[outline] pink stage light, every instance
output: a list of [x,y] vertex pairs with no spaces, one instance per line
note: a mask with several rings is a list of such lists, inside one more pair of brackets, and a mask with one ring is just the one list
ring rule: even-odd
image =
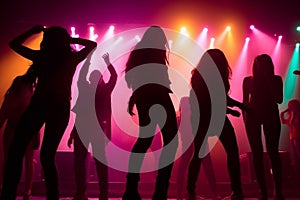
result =
[[99,37],[97,36],[99,35],[95,34],[95,30],[94,26],[90,26],[89,31],[90,29],[89,39],[93,41],[97,41],[95,40]]
[[210,42],[209,49],[210,49],[214,48],[215,38],[213,36],[210,40]]
[[252,30],[256,29],[255,28],[254,25],[251,25],[250,28]]
[[137,41],[138,42],[142,41],[141,40],[140,36],[138,35],[136,35],[135,38]]
[[116,26],[112,25],[109,27],[109,31],[112,32],[114,31],[115,27]]
[[206,27],[204,28],[203,29],[199,35],[197,39],[197,43],[203,47],[204,48],[206,48],[207,44],[207,38],[208,28]]

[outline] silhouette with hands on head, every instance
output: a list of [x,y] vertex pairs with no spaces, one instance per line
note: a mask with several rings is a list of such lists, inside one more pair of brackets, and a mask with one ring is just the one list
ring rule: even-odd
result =
[[[56,151],[69,121],[71,92],[71,86],[74,73],[78,64],[87,57],[90,52],[97,46],[96,42],[80,38],[72,38],[64,28],[56,26],[46,28],[40,25],[36,25],[15,38],[9,44],[14,51],[33,62],[30,68],[32,73],[38,80],[36,88],[28,107],[25,111],[20,120],[16,129],[9,152],[5,171],[1,196],[1,200],[16,199],[17,187],[19,182],[22,169],[22,163],[23,157],[28,145],[33,137],[34,137],[45,123],[44,135],[41,147],[40,158],[45,178],[46,188],[46,196],[47,200],[59,200],[58,176],[55,161],[55,157]],[[23,44],[30,36],[43,32],[43,38],[40,44],[40,50],[34,50],[27,47]],[[79,44],[83,46],[81,50],[76,52],[71,48],[71,44]]]

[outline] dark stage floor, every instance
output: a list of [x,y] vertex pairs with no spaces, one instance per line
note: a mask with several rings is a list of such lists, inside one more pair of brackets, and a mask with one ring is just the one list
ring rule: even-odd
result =
[[[300,200],[300,184],[290,184],[289,182],[285,182],[283,190],[283,193],[287,200]],[[109,194],[110,200],[120,200],[125,189],[125,182],[110,182],[109,187]],[[61,200],[71,200],[75,190],[74,191],[75,186],[74,183],[66,182],[61,182],[60,187]],[[247,184],[243,184],[243,189],[245,200],[252,200],[257,199],[258,193],[257,183],[249,183]],[[154,187],[154,182],[141,182],[139,185],[139,191],[142,197],[146,200],[150,199],[153,193]],[[32,191],[33,196],[32,200],[41,200],[45,199],[45,186],[43,182],[35,182],[33,186]],[[99,193],[98,186],[97,182],[89,182],[87,192],[90,200],[96,200]],[[222,197],[227,197],[230,193],[230,182],[218,182],[217,184],[218,194]],[[197,188],[197,195],[204,197],[209,200],[212,195],[209,188],[207,184],[201,184]],[[168,196],[170,200],[176,200],[177,189],[175,181],[170,184]],[[272,199],[273,189],[269,187],[269,199]],[[20,185],[19,191],[22,191],[22,182]],[[23,200],[20,196],[17,200]],[[203,197],[198,199],[204,199]]]
[[[30,200],[43,200],[46,198],[44,197],[32,197],[32,199]],[[284,200],[299,200],[300,198],[300,197],[296,198],[294,198],[290,197],[292,198],[287,198]],[[109,200],[121,200],[121,196],[120,198],[109,198]],[[255,200],[258,198],[246,198],[243,200]],[[61,200],[72,200],[72,198],[61,198]],[[98,200],[98,198],[89,198],[89,200]],[[168,200],[177,200],[174,198],[168,198]],[[142,199],[145,200],[151,200],[151,198],[144,198],[146,199]],[[18,197],[17,200],[22,200],[22,198],[20,197]],[[269,198],[269,200],[273,200],[273,198]],[[206,199],[209,200],[209,198]]]

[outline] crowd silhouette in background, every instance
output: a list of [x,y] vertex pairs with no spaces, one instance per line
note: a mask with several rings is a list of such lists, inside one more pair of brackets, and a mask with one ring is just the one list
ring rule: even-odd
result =
[[[175,159],[175,155],[179,146],[188,146],[181,158],[177,174],[177,199],[197,200],[196,184],[202,160],[214,200],[221,199],[216,188],[216,182],[210,155],[206,150],[204,155],[201,149],[208,149],[208,138],[217,135],[225,150],[227,157],[227,167],[231,184],[231,194],[224,199],[240,200],[244,199],[242,187],[238,144],[234,128],[227,115],[239,117],[240,113],[234,106],[241,110],[253,158],[253,164],[259,190],[258,195],[259,200],[268,200],[269,195],[265,177],[261,134],[263,129],[267,151],[271,164],[274,183],[274,200],[283,200],[282,185],[282,170],[279,149],[281,123],[289,125],[292,165],[295,174],[299,177],[300,157],[300,101],[295,99],[289,101],[287,109],[280,113],[278,107],[283,100],[283,87],[282,78],[274,73],[274,65],[270,56],[266,54],[259,55],[253,60],[252,75],[243,79],[243,102],[238,102],[229,96],[232,71],[225,55],[220,49],[208,49],[201,57],[197,66],[192,70],[190,95],[181,99],[180,110],[177,114],[170,96],[172,93],[168,70],[170,48],[164,30],[158,26],[149,26],[141,39],[131,51],[125,67],[125,80],[132,94],[128,102],[128,115],[138,115],[139,135],[131,151],[126,179],[126,186],[122,200],[142,200],[139,190],[140,173],[145,154],[150,147],[157,127],[159,127],[163,142],[163,147],[159,160],[153,200],[167,200],[170,179]],[[86,161],[88,153],[88,144],[92,146],[100,190],[99,200],[109,200],[108,165],[97,158],[96,153],[106,160],[106,144],[111,138],[111,94],[117,82],[117,74],[107,52],[102,57],[111,76],[106,84],[99,70],[91,71],[88,82],[86,79],[97,43],[83,38],[72,38],[64,28],[56,26],[46,28],[40,25],[36,25],[15,38],[9,44],[11,49],[25,58],[31,60],[32,64],[24,75],[16,77],[6,93],[0,112],[0,127],[6,124],[3,136],[4,168],[0,200],[15,200],[22,170],[23,157],[26,157],[26,185],[23,200],[30,199],[32,183],[34,150],[41,146],[40,158],[45,178],[47,200],[59,200],[58,174],[55,163],[55,154],[69,121],[72,80],[76,69],[80,62],[85,60],[80,70],[78,85],[79,94],[75,107],[71,110],[76,113],[75,123],[68,142],[68,146],[74,145],[74,166],[76,189],[73,200],[87,200],[87,176]],[[212,112],[211,108],[212,102],[208,88],[199,70],[202,66],[216,66],[221,76],[226,96],[226,110],[224,126],[220,134],[207,132],[211,121]],[[24,44],[28,38],[42,32],[43,36],[39,50],[32,50]],[[192,144],[186,144],[184,138],[189,134],[193,139]],[[44,135],[40,145],[39,132],[44,125]],[[77,43],[83,47],[78,51],[71,47]],[[190,133],[185,132],[181,125],[189,127]],[[297,69],[293,74],[300,75]],[[133,113],[135,105],[137,113]],[[95,105],[88,103],[95,101]],[[186,184],[186,191],[182,186]],[[170,163],[164,164],[167,159]],[[196,117],[200,114],[201,118]]]

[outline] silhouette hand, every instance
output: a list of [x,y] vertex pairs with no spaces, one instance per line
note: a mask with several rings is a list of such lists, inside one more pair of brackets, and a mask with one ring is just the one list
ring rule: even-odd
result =
[[231,113],[232,116],[239,117],[241,115],[239,111],[235,110],[232,110]]
[[106,53],[105,54],[104,53],[102,57],[108,67],[111,63],[110,60],[109,55],[110,54]]
[[73,142],[73,137],[70,136],[68,140],[67,145],[70,149]]
[[227,114],[229,114],[233,116],[238,117],[240,116],[240,112],[239,111],[228,108],[227,109]]
[[36,34],[41,32],[45,30],[45,27],[41,25],[35,25],[35,26],[31,28],[32,33]]
[[296,75],[300,75],[300,70],[295,70],[293,73]]
[[136,114],[133,112],[133,107],[135,103],[134,100],[133,96],[131,96],[128,104],[128,113],[132,116]]

